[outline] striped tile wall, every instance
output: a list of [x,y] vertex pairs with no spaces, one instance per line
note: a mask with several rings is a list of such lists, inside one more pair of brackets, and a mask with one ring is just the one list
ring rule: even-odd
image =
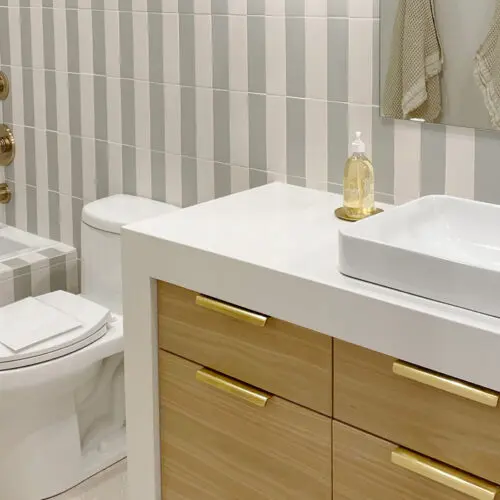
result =
[[79,216],[84,202],[123,191],[186,206],[276,180],[319,189],[339,191],[349,140],[356,130],[362,130],[376,168],[379,199],[402,202],[424,194],[441,192],[500,203],[498,158],[500,153],[500,138],[494,133],[380,120],[378,104],[379,85],[378,64],[379,5],[377,0],[0,0],[0,67],[11,76],[13,92],[1,111],[4,121],[13,125],[19,146],[16,162],[4,172],[15,191],[14,200],[0,216],[9,224],[79,247]]

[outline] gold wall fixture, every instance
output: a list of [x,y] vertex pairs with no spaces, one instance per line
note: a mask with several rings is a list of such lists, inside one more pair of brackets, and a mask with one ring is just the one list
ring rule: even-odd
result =
[[10,86],[9,81],[7,75],[3,72],[0,71],[0,100],[5,100],[8,98],[10,90]]
[[0,204],[6,204],[10,202],[12,197],[12,193],[10,189],[6,183],[2,183],[1,185],[0,183]]
[[0,165],[5,167],[11,164],[15,157],[16,148],[15,147],[15,140],[13,135],[10,129],[5,125],[0,125]]

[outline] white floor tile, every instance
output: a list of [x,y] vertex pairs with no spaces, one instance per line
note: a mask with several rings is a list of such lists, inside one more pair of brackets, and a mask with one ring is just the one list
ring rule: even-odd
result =
[[123,460],[72,489],[62,494],[52,498],[51,500],[126,500],[126,461]]

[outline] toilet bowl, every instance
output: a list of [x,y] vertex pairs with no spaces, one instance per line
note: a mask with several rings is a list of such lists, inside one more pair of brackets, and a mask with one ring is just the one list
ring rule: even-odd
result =
[[120,230],[124,225],[173,211],[176,207],[142,198],[125,195],[116,195],[87,204],[82,212],[82,294],[78,296],[61,291],[48,294],[13,305],[14,321],[25,328],[29,317],[29,331],[42,329],[44,316],[31,314],[38,307],[49,307],[75,323],[57,335],[50,331],[51,326],[46,325],[44,340],[27,340],[25,345],[17,345],[19,338],[8,336],[5,327],[0,329],[0,500],[42,500],[63,492],[126,456],[123,372],[123,332],[121,296],[121,261]]

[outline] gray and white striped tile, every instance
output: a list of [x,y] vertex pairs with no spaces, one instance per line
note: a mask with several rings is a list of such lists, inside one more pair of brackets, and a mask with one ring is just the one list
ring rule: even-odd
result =
[[2,106],[2,120],[13,125],[20,149],[15,163],[4,172],[17,193],[2,217],[26,229],[78,244],[78,217],[84,202],[123,191],[186,206],[275,180],[322,189],[340,190],[343,167],[354,131],[361,129],[375,164],[379,197],[403,202],[424,194],[443,192],[500,203],[500,192],[494,189],[496,172],[493,156],[498,154],[500,139],[496,134],[383,120],[379,118],[378,1],[335,0],[233,0],[91,1],[87,0],[0,2],[0,66],[12,78],[13,94]]

